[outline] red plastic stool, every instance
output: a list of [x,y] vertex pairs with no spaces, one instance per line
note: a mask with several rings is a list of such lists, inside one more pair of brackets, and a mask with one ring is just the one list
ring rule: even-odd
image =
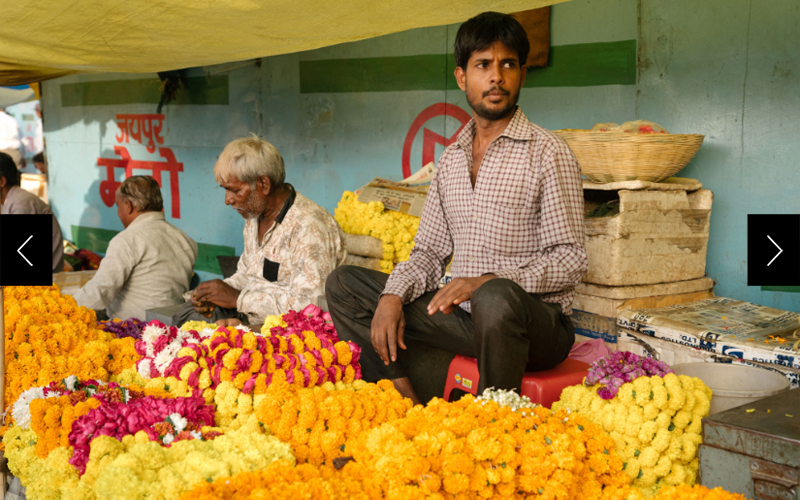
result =
[[[584,377],[588,374],[589,364],[569,358],[552,369],[526,373],[521,383],[521,395],[527,396],[532,402],[549,408],[554,402],[558,400],[563,389],[569,386],[580,384]],[[476,359],[458,355],[451,362],[448,372],[443,398],[449,401],[452,390],[457,388],[476,395],[479,376]]]

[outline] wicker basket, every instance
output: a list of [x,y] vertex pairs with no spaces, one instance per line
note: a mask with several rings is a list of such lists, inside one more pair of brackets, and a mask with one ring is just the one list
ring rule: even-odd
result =
[[614,132],[599,132],[558,130],[554,131],[566,141],[578,159],[584,176],[592,182],[602,183],[637,180],[656,182],[672,176],[685,167],[698,150],[704,139],[704,135],[690,134],[645,134]]

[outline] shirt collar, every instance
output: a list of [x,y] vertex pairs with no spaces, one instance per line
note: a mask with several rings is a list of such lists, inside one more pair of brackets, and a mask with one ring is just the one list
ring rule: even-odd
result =
[[293,205],[295,201],[296,197],[296,192],[293,186],[287,183],[286,186],[290,189],[290,193],[285,202],[281,210],[277,216],[275,220],[275,224],[281,224],[283,221],[286,215]]
[[138,216],[129,224],[128,229],[135,224],[142,223],[151,220],[165,220],[165,216],[163,212],[157,211],[147,212],[143,213]]
[[[517,105],[514,116],[505,129],[500,135],[500,137],[506,137],[514,140],[527,141],[532,140],[532,131],[530,122]],[[476,134],[477,126],[473,117],[464,127],[457,137],[457,143],[459,147],[465,150],[471,151],[474,138]]]

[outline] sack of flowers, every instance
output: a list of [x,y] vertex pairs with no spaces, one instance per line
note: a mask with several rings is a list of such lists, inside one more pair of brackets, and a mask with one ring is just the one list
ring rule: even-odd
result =
[[617,453],[622,457],[625,471],[646,496],[652,496],[664,485],[692,484],[696,482],[698,467],[697,450],[701,441],[701,419],[709,414],[711,391],[700,379],[676,374],[664,363],[627,352],[616,352],[594,362],[583,384],[569,387],[562,392],[560,400],[553,405],[554,410],[567,408],[584,416],[602,427],[615,440]]

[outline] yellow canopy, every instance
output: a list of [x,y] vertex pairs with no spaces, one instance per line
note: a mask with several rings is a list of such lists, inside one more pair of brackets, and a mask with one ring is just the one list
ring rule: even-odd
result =
[[302,51],[417,28],[461,22],[482,11],[492,10],[510,13],[542,7],[566,0],[206,0],[27,0],[3,2],[0,36],[0,85],[13,85],[43,80],[73,73],[106,72],[153,72],[208,65]]

